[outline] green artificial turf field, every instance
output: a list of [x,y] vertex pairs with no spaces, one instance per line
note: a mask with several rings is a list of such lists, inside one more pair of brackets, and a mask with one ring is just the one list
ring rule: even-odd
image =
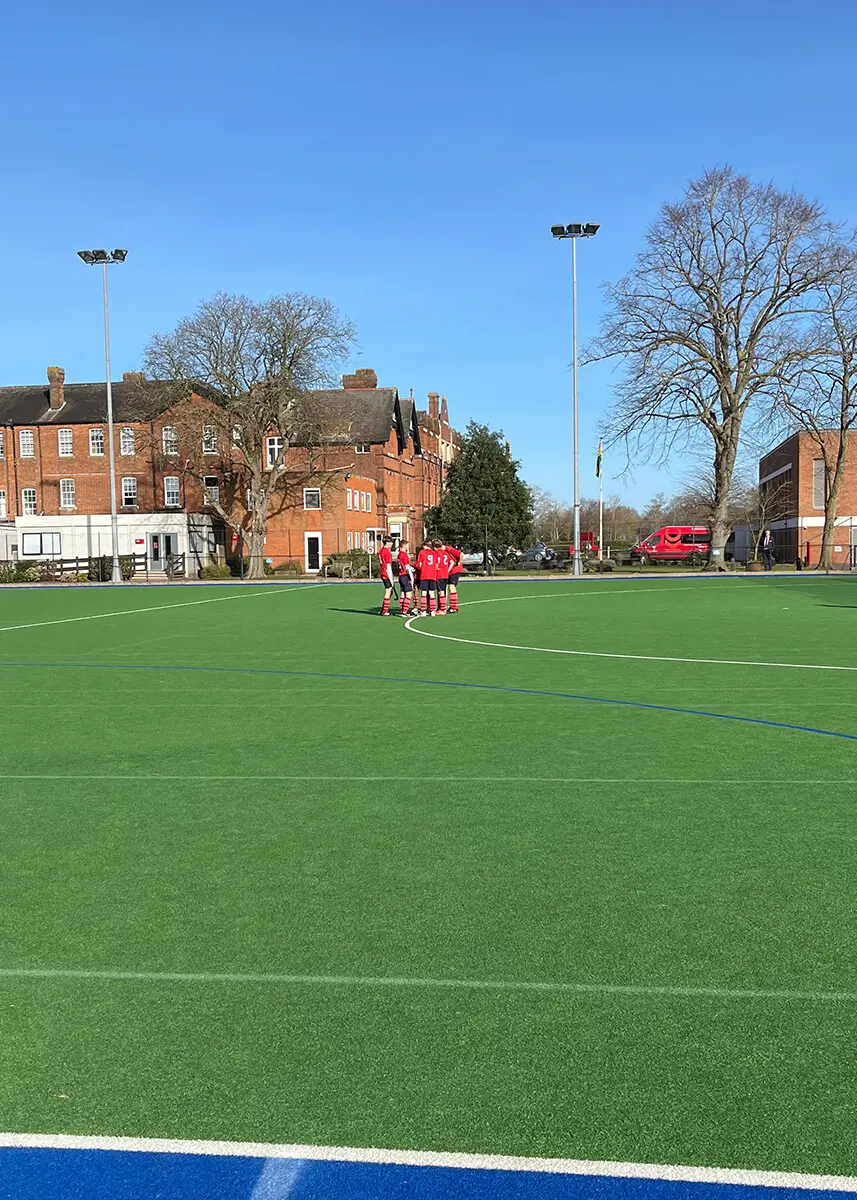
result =
[[[377,619],[378,588],[361,585],[0,590],[0,814],[0,1129],[391,1147],[857,1174],[857,786],[857,587],[851,580],[792,577],[464,584],[461,614],[414,623]],[[850,665],[852,672],[666,659]],[[514,645],[618,656],[592,657],[507,648]]]

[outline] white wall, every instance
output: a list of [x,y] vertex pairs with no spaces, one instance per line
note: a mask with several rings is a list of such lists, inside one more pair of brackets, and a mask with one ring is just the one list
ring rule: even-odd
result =
[[[59,534],[61,538],[61,555],[63,559],[95,557],[112,553],[110,514],[27,517],[17,517],[15,523],[14,542],[17,546],[19,559],[31,561],[50,556],[42,555],[23,555],[23,533],[48,533]],[[187,555],[187,575],[196,575],[198,566],[205,565],[199,553],[190,554],[188,516],[182,512],[170,513],[118,514],[119,555],[148,553],[148,534],[170,533],[177,537],[177,552]],[[196,529],[211,529],[211,519],[203,515],[194,515],[192,519]],[[11,557],[12,536],[8,536],[9,545],[7,554],[3,554],[2,532],[0,532],[0,559]],[[194,541],[194,546],[199,548],[200,540],[198,536]],[[213,546],[213,536],[209,534],[209,541]]]

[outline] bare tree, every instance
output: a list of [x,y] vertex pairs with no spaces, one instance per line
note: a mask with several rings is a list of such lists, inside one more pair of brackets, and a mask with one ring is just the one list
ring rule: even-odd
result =
[[[322,447],[347,425],[347,414],[332,411],[329,399],[321,406],[312,391],[333,385],[339,368],[354,343],[354,328],[329,301],[299,293],[284,294],[258,304],[245,296],[219,293],[169,333],[153,336],[143,358],[149,379],[163,382],[146,385],[146,395],[162,410],[169,409],[168,436],[163,442],[164,454],[201,485],[218,462],[225,485],[220,497],[209,496],[209,503],[231,529],[247,539],[250,577],[259,578],[264,573],[264,545],[269,515],[292,502],[307,478],[315,475],[320,467],[312,447]],[[287,454],[292,446],[304,447],[298,472],[287,470]]]
[[533,501],[534,511],[533,528],[535,536],[550,544],[556,544],[566,541],[570,541],[573,524],[573,511],[570,505],[564,505],[549,492],[541,488],[533,488]]
[[625,442],[629,458],[641,452],[663,464],[674,450],[709,436],[713,444],[714,493],[710,519],[713,562],[721,567],[729,532],[729,496],[744,420],[751,405],[775,392],[781,378],[807,355],[803,334],[809,314],[820,310],[820,290],[830,278],[831,248],[835,235],[820,206],[794,193],[783,193],[771,185],[757,185],[727,167],[709,171],[690,184],[681,203],[666,205],[647,235],[647,244],[632,271],[607,292],[610,309],[591,357],[622,359],[625,369],[607,431],[611,442]]
[[823,288],[823,308],[815,320],[809,340],[813,353],[780,389],[775,406],[791,426],[807,432],[817,447],[824,466],[825,488],[823,533],[819,569],[828,570],[832,565],[835,528],[851,433],[857,421],[857,255],[853,245],[839,247],[834,272]]

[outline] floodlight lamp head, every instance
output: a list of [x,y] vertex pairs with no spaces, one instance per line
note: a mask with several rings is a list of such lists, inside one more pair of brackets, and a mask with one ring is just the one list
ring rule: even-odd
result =
[[123,263],[127,256],[128,251],[125,249],[114,249],[110,257],[113,262],[118,263]]
[[587,237],[595,236],[601,225],[589,223],[582,226],[582,236]]
[[96,249],[91,252],[94,263],[104,263],[109,261],[109,257],[107,253],[104,249]]
[[552,236],[556,238],[563,238],[567,236],[565,225],[553,225],[550,227]]
[[88,250],[79,250],[77,253],[84,263],[91,265],[94,261],[94,256],[92,251]]

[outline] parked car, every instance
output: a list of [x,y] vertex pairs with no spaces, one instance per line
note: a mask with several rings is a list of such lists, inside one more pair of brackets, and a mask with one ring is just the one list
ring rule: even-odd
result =
[[[462,566],[467,570],[483,568],[485,556],[483,552],[462,553],[461,562]],[[497,559],[492,551],[488,550],[488,571],[491,572],[496,565]]]
[[558,563],[558,552],[539,539],[534,547],[525,551],[510,550],[503,562],[512,569],[533,568],[547,568]]
[[670,526],[662,528],[647,536],[632,552],[632,557],[644,563],[657,563],[683,565],[701,565],[708,559],[710,551],[710,533],[707,527],[699,526]]

